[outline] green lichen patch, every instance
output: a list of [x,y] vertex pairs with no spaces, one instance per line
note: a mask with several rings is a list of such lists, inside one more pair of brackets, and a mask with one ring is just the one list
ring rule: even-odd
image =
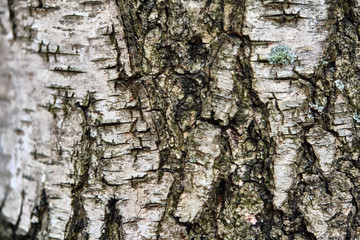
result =
[[268,60],[270,64],[278,64],[287,65],[293,63],[297,57],[297,55],[288,47],[284,45],[277,45],[277,46],[272,48]]

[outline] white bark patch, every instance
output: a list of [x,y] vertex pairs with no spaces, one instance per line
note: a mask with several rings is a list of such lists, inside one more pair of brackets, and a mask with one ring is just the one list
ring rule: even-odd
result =
[[[329,239],[328,226],[326,223],[326,219],[327,220],[332,216],[325,216],[321,211],[321,206],[315,203],[316,205],[311,206],[313,207],[306,207],[304,211],[305,219],[309,222],[311,223],[309,230],[314,233],[317,238],[322,240]],[[311,197],[309,197],[308,202],[312,201]]]
[[218,57],[215,61],[210,71],[211,77],[214,82],[211,86],[210,92],[209,96],[205,99],[204,108],[202,112],[202,117],[207,118],[211,118],[212,113],[215,120],[218,120],[220,124],[225,126],[229,124],[229,120],[234,116],[238,109],[236,105],[237,97],[234,90],[235,85],[236,73],[236,57],[239,53],[240,49],[239,43],[236,44],[228,42],[221,46],[219,50]]
[[292,139],[284,139],[283,141],[279,140],[277,143],[276,154],[274,158],[274,164],[273,169],[275,190],[274,195],[274,205],[279,208],[280,208],[287,197],[287,191],[292,187],[296,173],[294,164],[298,158],[298,150],[300,146],[299,142]]
[[[276,152],[273,165],[275,185],[274,198],[274,205],[279,208],[286,199],[288,191],[291,187],[296,176],[294,165],[297,161],[301,143],[297,138],[303,134],[301,123],[306,121],[304,107],[308,97],[303,90],[293,84],[298,78],[293,69],[305,76],[311,76],[318,65],[323,49],[323,42],[328,35],[327,29],[322,22],[327,19],[328,4],[324,0],[320,1],[307,0],[285,4],[281,2],[268,4],[263,1],[247,1],[243,33],[249,36],[254,43],[252,47],[251,64],[253,71],[253,87],[263,103],[271,102],[268,106],[270,117],[271,134],[276,143]],[[271,49],[276,43],[288,46],[298,57],[292,65],[270,65],[267,61]]]
[[334,120],[332,121],[333,129],[338,133],[340,137],[344,138],[347,142],[351,143],[353,136],[354,131],[353,120],[349,111],[348,107],[348,103],[345,97],[341,94],[339,94],[336,99],[334,105],[335,106],[334,111]]
[[331,134],[319,126],[316,126],[311,129],[307,135],[307,139],[308,141],[312,146],[315,154],[319,161],[319,165],[325,176],[330,176],[331,172],[331,167],[333,160],[334,162],[336,151],[336,138]]
[[84,208],[87,213],[92,213],[88,215],[89,224],[87,227],[87,231],[89,234],[89,239],[98,239],[101,237],[103,224],[104,223],[105,213],[105,203],[97,199],[90,196],[89,198],[85,200],[84,204]]
[[[0,194],[7,197],[2,213],[10,223],[16,224],[23,209],[19,226],[19,234],[28,232],[31,222],[30,215],[44,187],[49,205],[49,216],[47,230],[49,239],[65,239],[65,228],[73,212],[80,210],[71,208],[73,179],[75,174],[83,174],[81,169],[74,169],[72,165],[84,159],[78,159],[75,153],[82,144],[85,121],[90,125],[90,136],[99,139],[91,146],[99,152],[104,151],[103,157],[92,154],[89,161],[88,182],[90,191],[85,193],[84,207],[87,215],[88,223],[84,230],[89,232],[89,239],[97,239],[101,236],[107,200],[115,196],[128,205],[117,204],[125,222],[123,228],[126,239],[155,238],[158,224],[164,212],[169,188],[173,179],[166,173],[160,182],[157,173],[160,160],[156,136],[150,114],[146,112],[150,110],[144,93],[140,88],[137,93],[141,99],[141,110],[128,110],[137,104],[137,100],[128,89],[114,90],[114,80],[118,78],[118,71],[115,66],[120,60],[126,75],[131,76],[129,56],[116,1],[103,1],[92,4],[76,1],[44,1],[43,9],[35,9],[34,4],[27,1],[16,2],[16,16],[18,38],[30,39],[26,42],[21,40],[11,45],[2,34],[0,38],[0,56],[8,56],[0,66],[1,73],[10,77],[0,77],[1,86],[7,86],[9,91],[0,91],[0,112],[12,117],[0,128],[0,157],[5,156],[4,170],[0,170]],[[73,104],[70,115],[63,117],[66,96],[81,105],[85,103],[90,91],[96,101],[89,110],[85,120],[81,109]],[[11,37],[11,24],[5,21],[5,27],[9,32],[7,38]],[[100,178],[104,178],[110,186],[103,184],[99,186]],[[146,177],[146,183],[141,182],[141,177]],[[94,126],[98,124],[103,125],[97,130]],[[21,195],[22,189],[25,193],[23,201]],[[33,32],[29,37],[29,26]],[[31,7],[33,16],[28,15]],[[103,171],[95,172],[103,166]],[[59,157],[59,148],[63,153]],[[10,185],[10,192],[5,191]],[[42,182],[43,174],[46,180]],[[131,152],[135,148],[137,152]]]
[[215,160],[220,154],[220,147],[217,143],[216,140],[220,133],[220,130],[209,124],[201,124],[193,133],[193,142],[190,148],[197,147],[192,151],[188,151],[191,153],[187,160],[188,161],[185,166],[185,188],[184,192],[181,196],[176,210],[174,216],[179,217],[181,222],[190,222],[194,220],[208,198],[210,190],[217,175],[217,171],[213,169],[213,167]]
[[[31,222],[37,219],[31,219],[32,212],[38,200],[45,185],[49,187],[48,196],[57,196],[61,206],[61,212],[58,216],[65,220],[69,217],[71,210],[69,199],[70,190],[65,188],[60,190],[59,184],[71,182],[67,174],[71,172],[71,167],[59,159],[53,148],[56,144],[52,126],[53,116],[43,107],[47,100],[53,101],[49,89],[45,88],[54,76],[50,72],[46,77],[37,69],[43,69],[41,57],[34,55],[25,55],[19,43],[8,44],[1,35],[0,54],[8,57],[0,66],[0,71],[6,78],[0,76],[0,85],[9,87],[7,92],[2,92],[0,99],[7,99],[1,103],[8,114],[1,116],[5,117],[3,124],[0,128],[1,135],[0,145],[1,155],[12,157],[2,159],[6,175],[0,174],[6,178],[0,185],[2,194],[6,199],[2,214],[10,223],[15,224],[19,220],[18,234],[25,234],[29,230]],[[54,229],[56,238],[62,238],[65,224],[56,222]],[[62,178],[60,182],[52,181],[54,176],[50,177],[46,184],[42,180],[44,176],[53,174],[55,168],[58,177]],[[59,172],[60,166],[65,168]],[[43,97],[50,96],[50,100]],[[56,193],[52,194],[54,188]],[[49,221],[54,222],[55,218]],[[24,191],[24,197],[21,196]]]
[[[164,213],[169,187],[174,179],[170,173],[165,173],[161,181],[158,181],[158,177],[156,173],[149,173],[143,181],[136,182],[134,179],[132,184],[129,182],[118,187],[118,189],[113,193],[117,198],[122,199],[116,204],[122,217],[123,224],[123,228],[126,234],[126,239],[140,239],[144,237],[148,239],[152,239],[156,238],[157,230],[158,225]],[[107,193],[111,196],[111,192]]]

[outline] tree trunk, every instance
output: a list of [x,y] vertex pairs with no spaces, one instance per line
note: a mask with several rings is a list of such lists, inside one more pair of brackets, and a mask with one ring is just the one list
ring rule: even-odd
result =
[[[274,239],[291,240],[360,239],[360,188],[359,136],[357,130],[360,126],[360,85],[359,0],[62,0],[0,0],[0,239],[110,239],[127,240]],[[278,44],[288,46],[297,56],[292,64],[275,64],[267,59]]]

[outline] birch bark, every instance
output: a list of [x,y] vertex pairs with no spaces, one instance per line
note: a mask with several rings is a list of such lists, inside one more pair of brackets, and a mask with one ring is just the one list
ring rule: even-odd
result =
[[[360,85],[359,0],[129,0],[0,0],[0,239],[116,239],[127,240],[274,239],[293,240],[360,239],[360,165],[359,161]],[[279,44],[286,45],[298,55],[295,63],[287,65],[273,65],[268,62],[270,49]]]

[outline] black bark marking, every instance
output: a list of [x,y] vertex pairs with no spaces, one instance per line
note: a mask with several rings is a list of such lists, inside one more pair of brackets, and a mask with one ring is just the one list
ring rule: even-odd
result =
[[40,199],[36,206],[34,208],[31,214],[31,218],[35,217],[39,220],[36,222],[32,222],[28,233],[23,240],[27,239],[26,240],[36,239],[43,226],[44,222],[44,220],[46,220],[48,213],[49,209],[49,205],[46,193],[46,189],[43,189],[41,194]]
[[116,203],[120,200],[116,199],[110,199],[106,207],[105,218],[104,223],[105,221],[104,231],[101,237],[100,236],[100,240],[124,240],[125,238],[125,233],[122,227],[122,217],[119,212],[117,208]]
[[136,10],[134,5],[131,1],[121,0],[116,0],[117,5],[119,9],[121,21],[124,28],[124,32],[126,40],[128,51],[130,58],[129,57],[131,67],[133,71],[136,75],[141,72],[142,58],[143,54],[142,51],[142,47],[138,41],[143,36],[138,36],[142,28],[141,24],[137,18],[134,12],[132,12]]
[[17,26],[15,14],[14,7],[14,0],[7,0],[7,2],[9,13],[9,19],[11,23],[13,36],[14,40],[18,39],[17,38],[17,31],[16,33]]
[[88,233],[84,232],[85,229],[88,223],[87,217],[86,216],[86,212],[84,208],[83,203],[84,200],[79,191],[78,193],[77,193],[73,196],[72,205],[73,213],[66,226],[66,230],[67,234],[65,237],[66,240],[88,239],[89,237]]

